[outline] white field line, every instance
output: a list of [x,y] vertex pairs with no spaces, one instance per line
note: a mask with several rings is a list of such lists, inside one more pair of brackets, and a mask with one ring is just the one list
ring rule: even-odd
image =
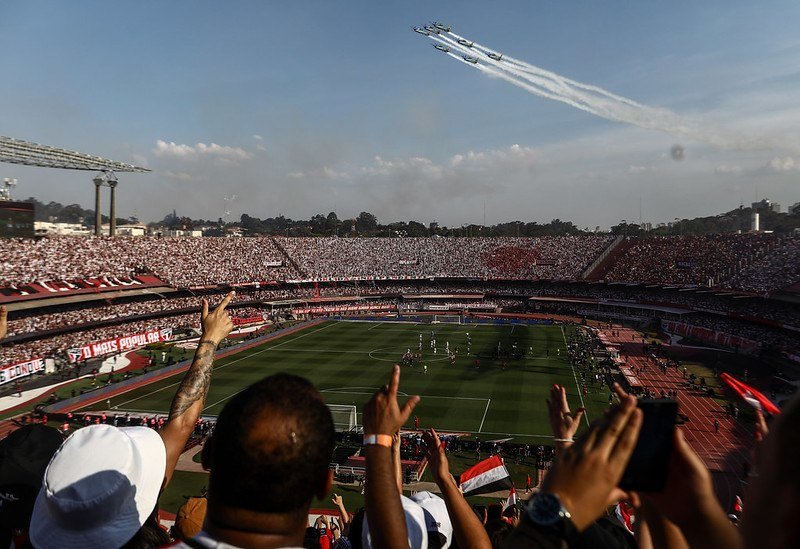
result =
[[[589,417],[588,410],[586,408],[582,394],[581,388],[579,385],[575,371],[571,361],[568,356],[567,356],[573,376],[580,401],[581,405],[584,409],[584,418],[588,427],[590,425],[589,421]],[[568,346],[566,339],[564,330],[562,325],[561,329],[562,337],[564,341],[565,345],[565,353],[566,353]]]
[[[222,369],[230,365],[234,364],[251,357],[276,348],[287,343],[291,342],[328,328],[337,324],[334,322],[323,327],[275,345],[255,352],[238,359],[226,363],[213,369],[212,372]],[[128,404],[157,393],[171,387],[177,386],[183,380],[181,380],[150,392],[143,395],[127,401],[116,406],[119,408]],[[135,388],[130,389],[134,390]]]
[[486,407],[478,430],[479,434],[481,432],[486,418],[491,401],[491,399],[487,399]]
[[371,330],[372,330],[383,324],[383,322],[379,322],[377,323],[369,328],[368,327],[368,331]]

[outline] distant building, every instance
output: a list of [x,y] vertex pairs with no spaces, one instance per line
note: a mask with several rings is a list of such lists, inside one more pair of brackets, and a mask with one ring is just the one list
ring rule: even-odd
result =
[[780,213],[780,204],[771,201],[767,198],[765,198],[760,201],[752,203],[751,206],[753,210],[758,211],[771,211],[775,213]]
[[800,202],[794,204],[789,208],[789,212],[794,215],[800,215]]
[[35,232],[34,221],[35,212],[33,203],[17,202],[9,200],[0,200],[0,238],[20,237],[25,238],[32,238]]
[[[35,236],[57,235],[72,236],[89,236],[91,233],[90,229],[82,223],[72,223],[54,222],[36,221],[34,224]],[[106,233],[108,228],[106,227]]]
[[[203,237],[202,230],[186,229],[181,229],[177,230],[168,230],[164,232],[164,236],[175,237]],[[237,235],[241,237],[241,234]]]
[[137,237],[146,235],[148,231],[146,225],[136,224],[132,224],[130,225],[118,225],[116,229],[116,234],[119,236],[133,236]]

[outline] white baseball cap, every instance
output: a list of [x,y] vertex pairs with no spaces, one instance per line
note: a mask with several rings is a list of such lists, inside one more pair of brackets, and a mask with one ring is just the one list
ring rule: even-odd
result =
[[166,450],[160,435],[146,427],[119,428],[108,425],[98,424],[79,429],[65,440],[48,465],[35,505],[31,521],[30,540],[38,549],[85,547],[120,547],[132,538],[155,509],[166,467]]
[[409,498],[422,506],[425,516],[426,528],[429,534],[441,535],[444,539],[440,547],[446,549],[451,545],[453,536],[453,527],[444,500],[440,497],[428,491],[421,491],[414,494]]
[[[428,538],[426,525],[424,511],[420,505],[405,496],[400,496],[406,523],[408,536],[408,541],[410,549],[427,549],[428,545]],[[362,544],[365,549],[369,549],[373,547],[369,530],[367,512],[364,516],[362,531]]]

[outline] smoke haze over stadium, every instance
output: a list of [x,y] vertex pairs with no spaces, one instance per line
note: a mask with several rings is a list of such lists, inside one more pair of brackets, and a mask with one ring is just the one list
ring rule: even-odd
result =
[[[644,221],[656,222],[721,212],[763,195],[785,206],[796,202],[800,162],[791,152],[799,138],[800,43],[795,30],[800,8],[795,2],[746,3],[713,1],[678,8],[675,4],[597,6],[590,3],[558,6],[516,2],[405,2],[398,4],[307,2],[287,5],[201,2],[108,4],[100,1],[16,3],[0,7],[0,42],[7,53],[0,58],[2,134],[99,155],[152,168],[152,173],[120,177],[118,214],[154,221],[175,208],[181,215],[217,219],[227,206],[233,220],[244,214],[301,218],[334,210],[343,218],[369,210],[382,220],[413,219],[453,225],[482,221],[484,202],[488,221],[569,219],[582,227],[607,226],[637,217],[641,197]],[[728,128],[740,135],[759,134],[777,146],[764,150],[729,150],[599,118],[565,105],[536,97],[503,81],[473,72],[432,48],[410,27],[433,20],[444,21],[457,33],[554,72],[643,103]],[[91,206],[93,189],[88,174],[5,165],[0,176],[19,178],[18,196]],[[676,163],[669,154],[676,141],[686,149],[685,159]],[[223,196],[234,194],[240,198],[223,206]]]

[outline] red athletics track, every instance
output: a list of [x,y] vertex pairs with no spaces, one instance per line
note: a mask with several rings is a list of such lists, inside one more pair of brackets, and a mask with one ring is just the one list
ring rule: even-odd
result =
[[[618,346],[628,366],[637,368],[637,377],[645,387],[657,394],[661,391],[678,390],[679,411],[691,419],[681,427],[687,440],[712,473],[718,496],[727,510],[737,495],[742,493],[741,479],[745,463],[751,464],[752,430],[747,428],[738,420],[727,414],[719,404],[703,392],[690,389],[687,382],[676,368],[668,368],[666,373],[645,353],[642,343],[642,334],[634,330],[615,326],[613,330],[619,335],[612,335],[612,329],[601,329],[604,338]],[[719,422],[719,431],[715,432],[713,423],[715,419]]]

